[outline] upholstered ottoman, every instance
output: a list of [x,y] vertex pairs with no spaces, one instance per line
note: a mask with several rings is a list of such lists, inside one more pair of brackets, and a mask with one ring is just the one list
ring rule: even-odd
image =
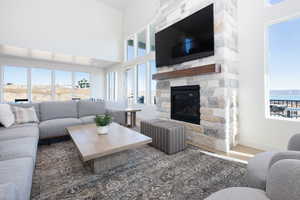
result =
[[181,151],[185,149],[185,130],[184,126],[174,122],[165,120],[150,120],[148,121],[141,121],[141,133],[147,136],[152,138],[152,143],[149,144],[152,145],[152,146],[168,154],[173,154]]

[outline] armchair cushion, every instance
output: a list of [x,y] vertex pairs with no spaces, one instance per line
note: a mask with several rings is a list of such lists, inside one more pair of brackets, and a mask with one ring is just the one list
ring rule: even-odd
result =
[[265,190],[266,186],[266,181],[267,175],[269,168],[270,163],[273,157],[277,152],[264,152],[256,155],[256,156],[249,160],[247,168],[247,182],[249,187],[257,188],[260,189]]
[[272,156],[272,159],[270,160],[269,167],[270,168],[277,162],[281,160],[288,159],[293,159],[300,160],[300,152],[298,151],[288,151],[284,152],[279,152]]
[[297,135],[292,136],[289,141],[288,146],[288,150],[293,151],[300,151],[300,134],[295,134]]
[[265,192],[262,190],[252,188],[242,187],[237,187],[233,188],[230,188],[222,190],[213,194],[204,200],[270,200],[267,196]]
[[[285,160],[281,160],[272,165],[267,178],[267,187],[266,191],[271,200],[299,200],[300,198],[300,160],[286,159]],[[243,200],[245,200],[244,197]]]

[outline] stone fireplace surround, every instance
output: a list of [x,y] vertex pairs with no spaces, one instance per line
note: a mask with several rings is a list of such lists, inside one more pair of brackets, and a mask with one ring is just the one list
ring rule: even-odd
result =
[[215,44],[215,55],[207,58],[199,59],[176,65],[160,68],[158,68],[158,73],[168,72],[202,66],[209,64],[216,64],[221,66],[221,73],[175,78],[162,80],[158,80],[157,85],[157,108],[160,118],[171,120],[171,87],[181,86],[200,85],[200,125],[178,121],[177,122],[182,124],[186,127],[187,139],[189,143],[221,151],[228,152],[230,148],[238,143],[239,128],[238,127],[238,100],[237,95],[239,83],[238,78],[238,66],[237,57],[238,51],[237,38],[237,0],[168,0],[162,6],[156,24],[157,31],[161,30],[174,23],[209,5],[214,2]]

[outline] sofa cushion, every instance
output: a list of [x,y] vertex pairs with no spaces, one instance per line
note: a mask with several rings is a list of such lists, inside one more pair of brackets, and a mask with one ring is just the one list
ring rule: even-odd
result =
[[260,153],[255,156],[248,161],[247,172],[247,182],[249,187],[257,188],[260,189],[265,190],[266,188],[266,181],[270,163],[272,158],[277,152],[262,152],[264,153]]
[[36,138],[32,137],[27,137],[25,138],[21,138],[12,140],[8,140],[0,141],[0,161],[13,159],[25,157],[31,157],[33,162],[34,163],[36,159],[36,155],[37,149],[38,140]]
[[40,103],[40,107],[41,121],[63,118],[77,118],[78,115],[77,110],[77,102],[75,101],[65,101],[63,102],[44,102]]
[[78,117],[80,118],[85,116],[100,115],[106,114],[105,113],[105,105],[104,101],[95,102],[87,100],[83,100],[78,102]]
[[20,138],[29,137],[33,137],[37,139],[39,138],[39,131],[38,124],[34,123],[27,123],[29,124],[25,124],[13,125],[12,127],[8,128],[0,128],[0,141],[4,140],[8,140]]
[[96,116],[84,116],[86,117],[81,117],[80,119],[83,125],[84,124],[88,124],[95,123],[95,121],[94,121]]
[[62,119],[56,119],[44,121],[39,124],[40,134],[40,139],[52,138],[57,137],[64,136],[68,135],[66,128],[68,127],[82,124],[81,120],[80,120],[76,118],[66,118]]
[[14,106],[12,106],[12,109],[14,113],[15,117],[15,123],[18,124],[29,123],[34,122],[38,123],[39,121],[38,116],[37,118],[36,112],[34,107],[27,108],[23,108]]
[[32,182],[32,178],[34,166],[31,158],[18,158],[20,159],[15,159],[3,161],[0,161],[0,184],[13,183],[16,187],[16,200],[29,200],[30,198],[31,188]]
[[8,184],[0,184],[0,199],[3,200],[16,200],[16,193],[17,193],[15,184],[11,183],[6,183]]
[[233,188],[228,188],[217,192],[213,194],[204,200],[270,200],[267,196],[265,192],[261,190],[257,189],[244,187],[245,188],[240,187],[237,187]]
[[17,103],[10,103],[10,105],[14,107],[27,108],[34,107],[36,114],[39,120],[40,120],[40,104],[38,103],[21,103],[23,104]]
[[0,104],[0,122],[3,126],[7,128],[11,126],[15,123],[15,118],[11,108],[10,105],[6,104]]

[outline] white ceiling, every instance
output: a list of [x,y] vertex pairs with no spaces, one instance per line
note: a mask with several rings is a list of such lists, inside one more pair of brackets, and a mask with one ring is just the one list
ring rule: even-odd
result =
[[126,6],[130,0],[97,0],[100,2],[104,2],[102,3],[108,4],[108,5],[120,10],[126,9],[125,8]]

